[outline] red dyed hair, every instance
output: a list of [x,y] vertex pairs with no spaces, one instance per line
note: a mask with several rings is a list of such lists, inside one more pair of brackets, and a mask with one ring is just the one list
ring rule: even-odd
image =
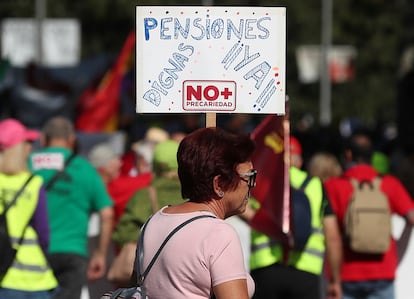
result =
[[234,190],[239,182],[239,175],[236,170],[238,165],[245,162],[251,161],[251,157],[255,147],[254,143],[247,134],[236,135],[219,128],[211,127],[213,128],[201,128],[187,135],[180,143],[177,154],[178,166],[178,173],[181,184],[181,189],[182,197],[191,201],[198,202],[206,201],[215,196],[213,185],[213,178],[218,175],[220,176],[219,182],[220,186],[224,191],[229,190]]

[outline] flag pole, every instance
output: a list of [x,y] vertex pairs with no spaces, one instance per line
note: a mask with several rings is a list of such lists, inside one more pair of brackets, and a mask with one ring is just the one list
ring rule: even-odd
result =
[[42,27],[43,29],[43,24],[46,18],[47,10],[47,0],[36,0],[35,5],[35,13],[36,25],[37,37],[36,42],[37,52],[36,50],[37,57],[36,57],[38,65],[43,65],[44,61],[44,51],[42,43],[43,32]]
[[332,44],[332,18],[333,0],[322,0],[322,6],[321,49],[321,59],[320,63],[321,65],[320,88],[320,112],[319,119],[320,125],[325,126],[329,126],[331,123],[331,85],[329,71],[328,55]]

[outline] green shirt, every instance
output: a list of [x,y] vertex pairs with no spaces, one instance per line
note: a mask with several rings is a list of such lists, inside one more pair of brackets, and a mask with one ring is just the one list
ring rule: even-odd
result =
[[[90,214],[94,212],[98,212],[102,209],[114,205],[100,176],[92,165],[85,159],[79,156],[75,157],[66,168],[63,174],[47,192],[47,198],[48,212],[50,227],[50,236],[49,253],[74,253],[86,256],[88,255],[87,243],[88,237],[88,226]],[[29,167],[34,173],[43,177],[45,184],[54,176],[57,170],[61,168],[63,164],[71,154],[70,150],[63,148],[46,148],[39,151],[32,153],[29,159]]]
[[[133,197],[129,200],[124,213],[115,229],[112,238],[120,249],[123,245],[129,242],[135,242],[138,240],[140,229],[144,222],[153,214],[150,197],[147,187],[135,193]],[[151,184],[156,188],[157,195],[158,207],[161,208],[167,205],[175,205],[183,202],[180,184],[178,178],[172,178],[156,177]]]

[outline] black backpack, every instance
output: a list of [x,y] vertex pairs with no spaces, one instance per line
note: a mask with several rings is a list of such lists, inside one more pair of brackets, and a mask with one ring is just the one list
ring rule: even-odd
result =
[[293,241],[294,239],[293,249],[299,251],[303,250],[306,245],[309,238],[312,233],[312,217],[310,203],[309,199],[305,192],[305,189],[312,177],[307,176],[299,188],[296,188],[291,185],[290,188],[290,192],[292,215],[291,221],[293,228]]
[[12,245],[10,237],[8,231],[7,220],[5,216],[5,214],[1,214],[0,217],[0,276],[2,276],[6,274],[9,268],[13,262],[16,254],[16,250]]

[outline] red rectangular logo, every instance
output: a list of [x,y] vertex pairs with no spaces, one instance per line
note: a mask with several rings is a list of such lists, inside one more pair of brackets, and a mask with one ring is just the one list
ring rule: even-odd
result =
[[183,109],[190,111],[234,111],[236,107],[236,81],[202,80],[187,80],[183,82]]

